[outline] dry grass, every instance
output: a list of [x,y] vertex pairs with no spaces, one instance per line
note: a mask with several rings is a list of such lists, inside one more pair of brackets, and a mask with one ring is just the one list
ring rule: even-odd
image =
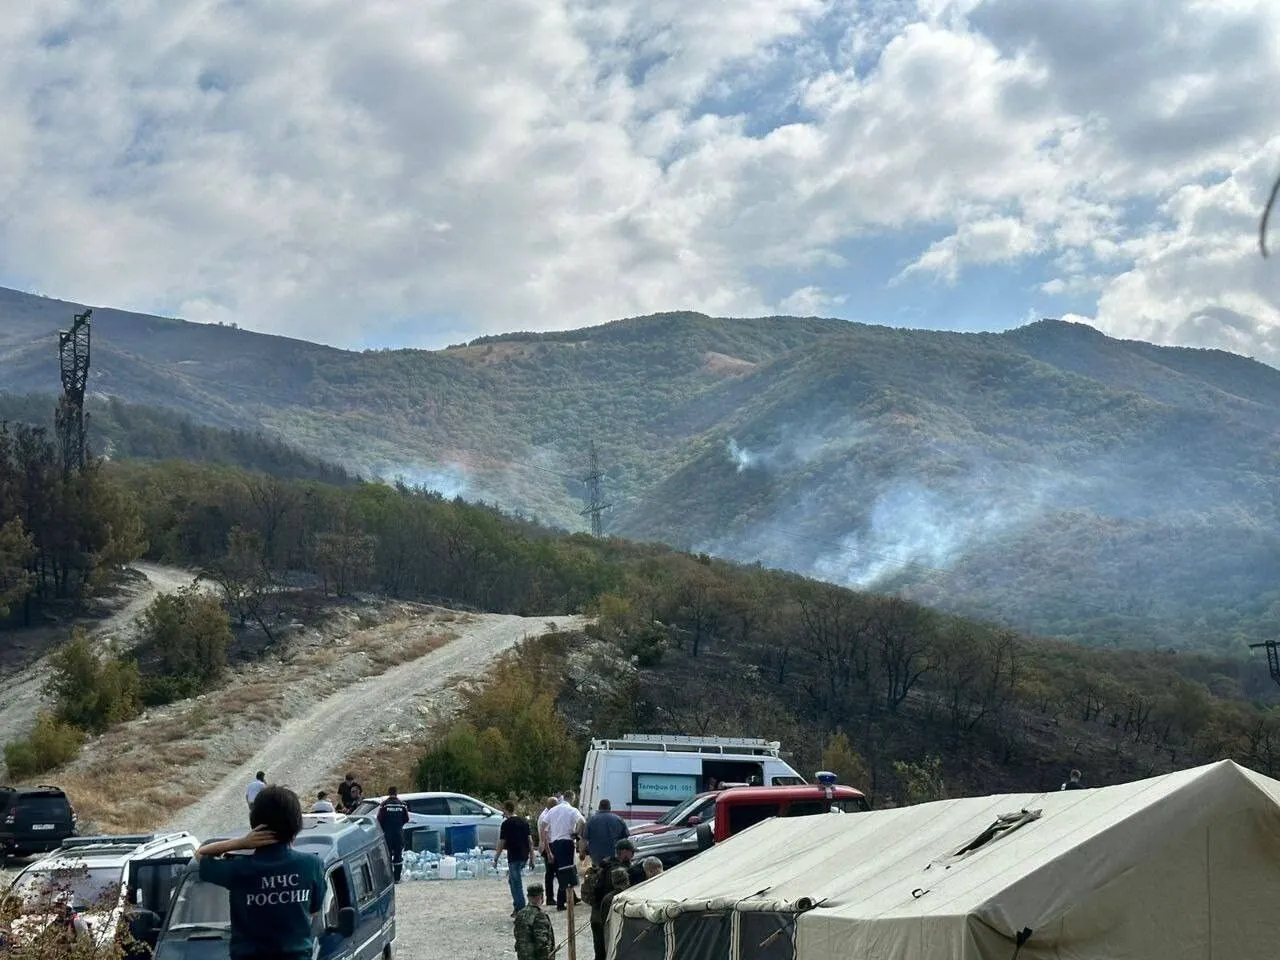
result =
[[179,810],[199,798],[192,792],[175,787],[167,775],[173,767],[190,763],[197,759],[189,748],[167,751],[143,750],[132,755],[104,761],[85,770],[69,771],[59,776],[58,782],[75,800],[76,809],[82,828],[104,833],[127,833],[147,831],[164,822]]
[[452,639],[452,635],[432,633],[421,634],[406,638],[400,644],[371,644],[355,648],[368,654],[371,664],[382,669],[374,672],[380,673],[391,667],[416,660],[442,647]]

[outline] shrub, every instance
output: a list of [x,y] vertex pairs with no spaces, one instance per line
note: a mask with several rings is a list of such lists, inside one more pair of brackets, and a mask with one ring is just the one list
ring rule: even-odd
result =
[[84,741],[85,733],[77,727],[62,721],[49,712],[43,712],[38,719],[36,726],[27,738],[9,742],[4,749],[4,757],[6,766],[12,778],[21,779],[40,774],[68,763],[76,758]]
[[840,783],[867,791],[870,779],[868,769],[861,755],[854,750],[848,737],[842,732],[838,731],[830,736],[822,754],[821,763],[822,769],[836,774]]
[[901,785],[903,802],[908,805],[940,800],[946,798],[946,792],[942,774],[941,758],[931,754],[920,763],[897,761],[892,765]]
[[142,634],[138,649],[144,680],[144,701],[150,705],[166,703],[196,695],[221,681],[228,665],[227,651],[232,639],[228,617],[221,603],[194,585],[170,594],[160,594],[141,617]]
[[484,679],[461,690],[462,704],[458,719],[432,744],[417,765],[416,778],[419,789],[447,789],[467,791],[489,797],[545,796],[576,780],[581,764],[581,754],[555,709],[553,692],[561,684],[562,657],[553,644],[524,643],[512,654],[501,659]]
[[111,725],[135,717],[140,709],[140,684],[136,664],[111,655],[100,657],[83,631],[78,629],[72,633],[72,639],[50,657],[51,673],[44,692],[54,700],[58,720],[91,732],[100,733]]

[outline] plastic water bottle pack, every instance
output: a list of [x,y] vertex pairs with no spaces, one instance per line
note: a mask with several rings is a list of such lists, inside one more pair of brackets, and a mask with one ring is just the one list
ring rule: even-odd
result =
[[403,879],[412,881],[427,880],[505,879],[507,874],[506,856],[501,857],[496,868],[493,863],[493,852],[477,847],[451,855],[442,855],[430,852],[405,851],[403,855]]

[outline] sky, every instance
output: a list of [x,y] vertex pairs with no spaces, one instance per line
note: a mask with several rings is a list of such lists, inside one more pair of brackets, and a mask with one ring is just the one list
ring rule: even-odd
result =
[[1257,248],[1257,220],[1280,162],[1280,0],[114,0],[27,0],[0,20],[0,285],[83,302],[298,336],[343,347],[440,346],[496,332],[574,328],[657,311],[685,309],[726,316],[795,314],[944,329],[1005,329],[1047,315],[1088,322],[1115,336],[1229,349],[1280,364],[1280,257],[1263,260]]

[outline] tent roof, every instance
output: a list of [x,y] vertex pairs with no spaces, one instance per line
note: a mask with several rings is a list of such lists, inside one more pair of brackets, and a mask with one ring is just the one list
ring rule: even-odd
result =
[[[1094,789],[966,798],[866,813],[768,820],[616,898],[614,910],[656,921],[683,913],[732,907],[739,910],[801,910],[820,905],[823,916],[851,920],[980,915],[998,899],[1000,911],[1034,927],[1143,858],[1150,850],[1219,816],[1250,809],[1280,810],[1280,783],[1226,761],[1128,784]],[[1001,816],[1026,810],[1040,813],[968,853],[961,853]]]

